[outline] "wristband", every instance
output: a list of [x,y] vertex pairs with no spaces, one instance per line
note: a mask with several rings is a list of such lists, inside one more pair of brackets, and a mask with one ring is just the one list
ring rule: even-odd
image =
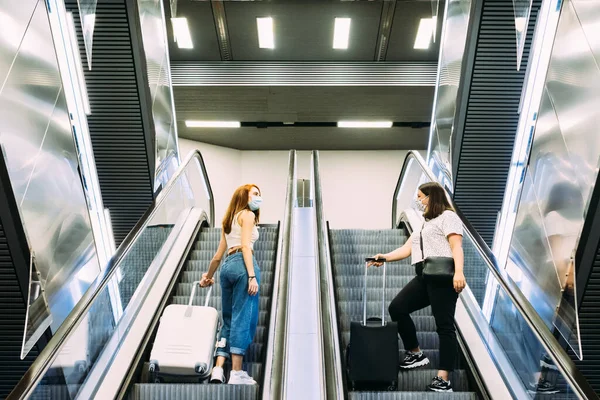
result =
[[255,276],[250,276],[249,275],[248,280],[255,279]]

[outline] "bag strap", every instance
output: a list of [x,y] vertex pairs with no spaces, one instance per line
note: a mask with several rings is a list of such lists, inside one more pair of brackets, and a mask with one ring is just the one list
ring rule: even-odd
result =
[[425,259],[424,251],[423,240],[422,233],[425,223],[426,222],[424,222],[421,228],[420,235],[419,233],[420,241],[420,246],[421,254],[424,261]]

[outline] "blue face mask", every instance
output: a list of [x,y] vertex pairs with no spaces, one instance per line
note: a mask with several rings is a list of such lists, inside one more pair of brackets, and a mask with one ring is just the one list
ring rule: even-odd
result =
[[251,211],[257,211],[260,207],[262,203],[262,197],[258,196],[251,196],[248,205]]
[[418,199],[417,198],[416,203],[417,209],[422,212],[425,212],[426,208],[426,205],[423,204],[422,201],[423,200],[427,198],[428,196],[420,200]]

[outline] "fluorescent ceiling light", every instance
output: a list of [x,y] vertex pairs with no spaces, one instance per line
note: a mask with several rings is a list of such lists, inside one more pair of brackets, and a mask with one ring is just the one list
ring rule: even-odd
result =
[[348,49],[350,29],[351,18],[335,18],[335,23],[333,45],[333,49]]
[[276,46],[274,44],[274,40],[273,19],[270,17],[263,18],[257,18],[257,23],[259,43],[259,48],[268,48],[272,49]]
[[420,21],[418,30],[414,45],[414,49],[428,49],[430,45],[435,25],[435,20],[432,18],[422,18]]
[[339,121],[336,125],[340,128],[390,128],[393,126],[393,122],[389,121]]
[[185,123],[187,128],[239,128],[242,124],[238,121],[202,121],[186,120]]
[[188,25],[187,18],[171,18],[172,23],[174,32],[174,38],[177,43],[179,48],[192,49],[193,45]]

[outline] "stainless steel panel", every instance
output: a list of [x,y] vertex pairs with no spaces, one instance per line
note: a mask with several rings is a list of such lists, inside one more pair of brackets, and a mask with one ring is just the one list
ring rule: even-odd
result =
[[173,171],[164,164],[170,162],[172,155],[176,160],[178,154],[176,125],[174,121],[175,112],[174,107],[170,72],[168,47],[165,24],[165,17],[162,2],[158,0],[138,0],[140,20],[149,81],[150,91],[152,98],[152,108],[156,139],[156,156],[157,182],[168,180],[169,174]]
[[600,136],[597,131],[600,124],[600,71],[597,55],[598,44],[597,23],[600,12],[600,3],[583,0],[565,1],[559,22],[539,111],[533,143],[521,199],[517,211],[517,222],[511,244],[511,260],[524,272],[525,278],[520,280],[519,287],[552,329],[556,329],[565,337],[576,354],[581,357],[575,299],[577,289],[571,280],[575,274],[574,255],[585,219],[591,193],[597,178],[600,152]]
[[[566,144],[571,163],[577,172],[576,179],[581,188],[584,199],[588,200],[596,179],[600,150],[600,136],[597,129],[600,124],[600,71],[572,3],[568,2],[564,5],[559,24],[546,84],[547,89],[557,115],[562,135]],[[600,8],[597,2],[596,8]]]
[[2,34],[0,34],[0,92],[1,92],[4,80],[17,53],[33,12],[38,2],[37,0],[25,0],[18,3],[20,7],[15,7],[8,1],[4,1],[0,2],[0,27],[2,27]]
[[[11,63],[12,68],[0,77],[4,85],[0,93],[0,139],[5,149],[11,182],[17,200],[30,247],[35,256],[36,267],[52,314],[52,328],[56,330],[99,272],[98,264],[87,205],[78,169],[78,160],[49,24],[45,3],[40,0],[35,8],[26,7],[30,13],[29,18],[24,15],[24,9],[15,7],[0,10],[3,19],[23,20],[28,23],[27,30],[23,30],[18,53]],[[35,333],[47,320],[47,315],[30,312],[24,349],[25,354],[36,340]],[[9,54],[11,50],[9,43],[0,41],[0,55]],[[36,302],[44,300],[40,296],[29,308],[38,309]]]
[[578,18],[586,37],[586,40],[596,60],[596,64],[600,66],[600,7],[597,0],[573,0],[572,3],[575,9]]
[[447,3],[446,18],[443,29],[438,71],[438,83],[435,100],[430,134],[431,138],[431,143],[429,151],[430,157],[451,181],[451,146],[458,89],[460,84],[461,69],[466,41],[471,4],[471,0],[452,0]]

